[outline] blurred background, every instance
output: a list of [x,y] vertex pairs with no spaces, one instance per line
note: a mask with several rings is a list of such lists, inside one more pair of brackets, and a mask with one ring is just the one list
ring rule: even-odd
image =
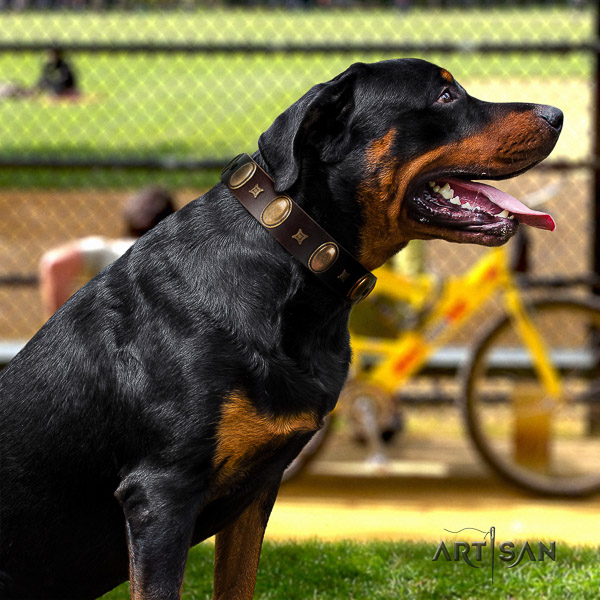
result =
[[[122,235],[120,208],[126,198],[141,187],[157,183],[171,191],[181,205],[218,182],[218,169],[238,152],[255,150],[257,139],[275,117],[313,85],[331,78],[355,61],[370,62],[393,57],[418,56],[446,67],[473,96],[488,100],[521,100],[556,105],[565,112],[565,129],[551,158],[537,170],[504,186],[520,198],[556,181],[560,187],[544,208],[556,217],[560,235],[533,232],[531,268],[542,274],[590,269],[594,213],[592,191],[596,111],[597,7],[595,2],[508,0],[387,0],[363,2],[345,0],[240,2],[69,0],[3,0],[0,15],[0,84],[4,89],[0,112],[0,340],[28,339],[44,321],[34,277],[43,251],[67,240],[90,234]],[[38,83],[50,48],[60,48],[75,77],[77,93],[60,97],[47,93],[20,96]],[[465,269],[482,249],[433,243],[426,248],[426,268],[443,272]],[[569,242],[556,244],[557,235]]]
[[[474,97],[494,101],[522,101],[556,105],[565,112],[565,127],[556,149],[547,161],[514,181],[501,182],[500,188],[551,213],[557,222],[557,232],[529,231],[526,266],[530,276],[555,277],[592,274],[599,269],[598,140],[600,24],[598,2],[579,0],[13,0],[0,0],[0,349],[4,363],[40,327],[48,316],[40,289],[40,266],[45,253],[70,241],[97,235],[109,239],[125,237],[123,210],[130,198],[149,186],[160,186],[171,194],[178,208],[217,183],[220,168],[239,152],[254,152],[258,137],[282,111],[316,83],[330,79],[356,61],[370,62],[397,57],[420,57],[445,67]],[[431,408],[412,417],[407,403],[383,418],[393,421],[384,443],[395,467],[387,470],[387,476],[416,477],[487,472],[468,441],[450,397],[458,393],[452,386],[465,356],[448,351],[428,372],[418,391]],[[489,251],[485,248],[450,245],[439,241],[411,246],[396,268],[412,275],[426,274],[438,281],[469,271]],[[324,448],[320,465],[311,467],[320,476],[366,474],[362,460],[373,456],[363,424],[349,426],[341,442]],[[445,346],[451,350],[467,346],[500,309],[493,300]],[[441,432],[456,441],[451,448],[435,446]],[[442,387],[430,380],[432,374],[451,378]],[[508,250],[515,255],[525,242],[513,239]],[[332,464],[346,461],[346,470]]]

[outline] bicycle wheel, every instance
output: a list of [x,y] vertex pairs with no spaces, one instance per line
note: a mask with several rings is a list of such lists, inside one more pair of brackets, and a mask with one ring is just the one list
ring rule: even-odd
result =
[[475,346],[464,372],[462,400],[468,431],[479,453],[495,471],[510,481],[526,489],[546,495],[561,496],[583,496],[600,490],[600,303],[594,299],[565,298],[552,300],[542,300],[529,304],[527,311],[561,380],[561,391],[558,398],[549,395],[537,375],[532,357],[509,317],[504,317],[490,328]]

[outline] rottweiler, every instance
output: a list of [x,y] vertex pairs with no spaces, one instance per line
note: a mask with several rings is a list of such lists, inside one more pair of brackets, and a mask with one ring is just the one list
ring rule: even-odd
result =
[[[504,179],[520,174],[546,158],[557,141],[563,123],[562,111],[549,106],[520,103],[489,103],[470,97],[447,70],[418,59],[400,59],[369,64],[357,63],[330,81],[315,86],[283,113],[259,139],[256,153],[229,167],[225,180],[141,237],[129,251],[75,294],[42,328],[2,372],[0,383],[0,599],[92,599],[129,579],[134,600],[179,599],[189,547],[216,534],[214,597],[227,600],[252,598],[264,531],[285,469],[332,411],[347,375],[351,353],[347,323],[353,302],[366,294],[373,281],[368,271],[381,265],[413,239],[441,239],[492,246],[505,243],[522,223],[553,229],[551,216],[536,212],[494,188],[471,180]],[[312,250],[304,262],[289,252],[274,234],[292,208],[301,210],[332,239]],[[267,174],[243,193],[250,199],[272,183],[276,202],[255,217],[237,197],[251,173]],[[334,279],[344,282],[350,268],[359,264],[367,273],[342,292],[317,275],[330,272],[342,248],[350,263]],[[311,249],[301,225],[293,243]]]

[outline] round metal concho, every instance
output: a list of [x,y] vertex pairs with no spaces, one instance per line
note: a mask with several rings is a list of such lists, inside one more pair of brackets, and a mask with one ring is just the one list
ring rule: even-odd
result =
[[229,187],[232,189],[236,189],[244,185],[253,175],[256,170],[256,164],[253,162],[249,162],[244,164],[235,171],[231,176],[229,180]]
[[355,304],[365,299],[370,294],[374,287],[377,279],[371,274],[367,274],[362,277],[353,287],[348,294],[348,300]]
[[339,253],[339,250],[336,244],[332,242],[326,242],[317,248],[310,257],[308,263],[309,268],[314,272],[321,273],[325,271],[331,267],[337,258]]
[[268,228],[273,228],[279,226],[287,219],[291,212],[292,208],[292,202],[290,198],[286,196],[278,196],[270,202],[267,205],[263,210],[260,218],[263,225]]

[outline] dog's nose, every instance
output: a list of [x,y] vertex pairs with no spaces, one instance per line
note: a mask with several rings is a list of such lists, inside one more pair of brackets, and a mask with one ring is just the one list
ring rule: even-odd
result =
[[538,112],[539,116],[545,120],[550,126],[558,132],[560,132],[562,128],[563,122],[563,112],[559,109],[552,106],[547,106],[543,105],[538,108]]

